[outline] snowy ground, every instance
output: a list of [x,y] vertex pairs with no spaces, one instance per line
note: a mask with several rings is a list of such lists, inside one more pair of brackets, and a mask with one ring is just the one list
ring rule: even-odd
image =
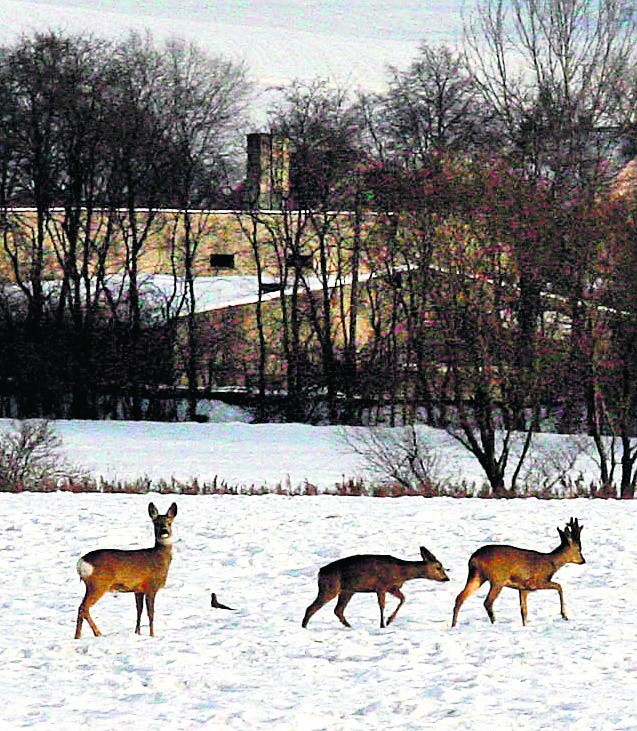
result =
[[[167,587],[158,595],[155,639],[134,636],[134,602],[130,595],[105,596],[92,611],[105,636],[95,639],[86,624],[80,642],[72,639],[82,588],[74,569],[77,557],[97,547],[139,547],[153,543],[146,495],[1,494],[0,560],[5,580],[0,602],[0,657],[3,663],[3,727],[115,729],[129,723],[139,729],[174,728],[318,730],[397,729],[637,729],[633,690],[637,661],[637,641],[634,588],[637,583],[637,549],[631,539],[637,507],[629,502],[448,499],[248,496],[177,496],[176,542]],[[283,424],[251,425],[241,411],[217,404],[207,424],[178,424],[56,421],[68,458],[96,477],[127,480],[139,478],[211,481],[215,475],[233,485],[301,487],[307,481],[325,491],[348,477],[367,477],[365,466],[343,440],[342,429]],[[495,540],[548,551],[557,545],[557,531],[573,515],[583,523],[584,566],[565,566],[560,572],[571,621],[561,620],[555,592],[538,592],[529,598],[529,627],[521,627],[516,593],[505,589],[495,606],[498,622],[491,627],[482,606],[487,587],[463,606],[457,628],[449,627],[454,598],[464,585],[467,559],[478,546]],[[305,631],[299,625],[306,607],[315,597],[317,568],[335,558],[368,551],[418,559],[420,544],[432,550],[450,571],[449,584],[415,581],[403,586],[408,601],[387,630],[378,628],[378,609],[374,595],[356,595],[346,610],[354,629],[343,628],[333,615],[333,602],[315,615]],[[430,430],[426,433],[438,452],[447,478],[481,483],[482,475],[474,460],[444,433]],[[237,611],[227,612],[209,607],[210,591]],[[577,468],[593,480],[595,466],[584,459]],[[150,495],[163,512],[171,497]]]
[[[55,433],[63,439],[63,450],[68,460],[96,478],[103,477],[110,481],[147,478],[153,481],[176,479],[185,483],[193,478],[210,483],[216,477],[230,485],[248,489],[255,487],[275,488],[279,485],[290,490],[302,491],[306,482],[328,492],[345,480],[363,478],[368,484],[374,480],[364,459],[355,453],[344,437],[345,428],[294,424],[256,424],[244,423],[249,417],[241,409],[209,401],[209,423],[194,423],[58,421],[54,423]],[[423,439],[438,457],[437,473],[439,478],[457,485],[462,481],[480,487],[485,479],[478,462],[445,431],[419,427]],[[538,436],[533,458],[548,465],[560,460],[559,449],[564,440],[556,435],[543,434]],[[591,457],[581,453],[570,473],[573,479],[581,475],[586,483],[599,482],[598,470]],[[12,420],[0,419],[0,432],[14,428]],[[349,434],[366,433],[364,428],[349,428]]]
[[[2,727],[45,729],[279,729],[288,730],[450,729],[636,729],[634,686],[637,669],[637,618],[634,587],[637,583],[636,505],[628,502],[581,500],[558,501],[514,500],[249,496],[177,496],[174,557],[166,588],[157,596],[156,638],[134,636],[134,602],[131,595],[107,595],[92,612],[104,636],[95,639],[86,625],[82,640],[73,640],[76,611],[83,593],[74,568],[78,556],[100,546],[138,547],[152,543],[146,495],[0,494],[3,589],[0,599],[0,635]],[[557,531],[573,514],[583,523],[584,566],[566,565],[556,576],[563,583],[570,622],[560,619],[556,592],[537,592],[529,598],[529,626],[521,627],[516,592],[506,589],[495,604],[497,623],[491,627],[482,606],[485,589],[464,604],[456,629],[449,628],[454,598],[465,583],[467,557],[481,544],[495,540],[548,551],[558,545]],[[378,628],[378,609],[374,595],[356,595],[346,611],[353,629],[340,626],[329,605],[316,614],[305,631],[299,625],[306,607],[315,597],[317,568],[338,557],[361,552],[380,552],[417,560],[419,544],[427,546],[448,568],[451,579],[446,585],[422,580],[405,583],[406,603],[389,629]],[[210,590],[237,611],[228,612],[209,608]],[[167,510],[171,497],[151,495],[161,511]]]

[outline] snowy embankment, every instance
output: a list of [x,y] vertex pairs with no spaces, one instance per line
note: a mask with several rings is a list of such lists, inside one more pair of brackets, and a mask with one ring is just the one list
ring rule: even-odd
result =
[[[157,597],[154,639],[149,637],[145,617],[141,637],[134,635],[134,601],[131,595],[105,596],[91,612],[105,636],[95,639],[86,624],[82,640],[73,640],[76,612],[83,593],[74,568],[78,556],[99,546],[138,547],[152,543],[147,495],[53,494],[0,494],[3,523],[0,539],[3,580],[0,619],[2,728],[67,729],[257,729],[354,731],[384,728],[489,731],[496,729],[637,729],[634,683],[637,671],[637,618],[634,587],[637,583],[637,547],[634,540],[637,503],[580,499],[567,501],[450,499],[251,496],[177,496],[174,557],[167,584]],[[559,571],[570,621],[561,620],[555,591],[534,592],[529,599],[529,626],[521,627],[516,592],[505,588],[495,605],[497,623],[491,626],[482,605],[487,587],[464,603],[456,629],[449,628],[454,599],[465,583],[467,558],[480,544],[497,541],[549,551],[558,544],[557,530],[572,514],[583,523],[584,566],[568,565]],[[356,594],[346,612],[353,629],[344,628],[333,615],[333,602],[319,611],[304,631],[299,624],[306,607],[316,596],[316,569],[335,558],[361,552],[379,552],[417,560],[419,544],[428,547],[448,568],[451,579],[446,585],[418,579],[403,586],[407,599],[394,624],[382,631],[378,626],[378,608],[374,595]],[[236,612],[209,608],[210,590]],[[160,511],[165,511],[173,497],[152,495]]]
[[[62,420],[53,422],[55,433],[63,439],[63,451],[69,462],[88,472],[95,479],[103,478],[111,482],[147,478],[156,485],[160,480],[186,482],[196,479],[210,484],[215,478],[239,489],[264,488],[275,490],[278,486],[289,492],[302,491],[308,482],[321,492],[332,491],[345,480],[361,478],[370,484],[375,480],[364,460],[349,446],[344,435],[364,434],[368,429],[361,427],[315,426],[299,424],[252,424],[239,421],[246,416],[241,410],[219,404],[207,423],[180,423]],[[479,488],[485,481],[484,474],[475,458],[445,431],[420,425],[419,430],[425,444],[438,456],[437,478],[458,485],[464,482]],[[572,479],[582,477],[586,485],[599,480],[598,471],[592,459],[582,452],[570,473]],[[541,450],[553,450],[552,461],[559,460],[559,449],[565,438],[549,434],[540,434],[534,440],[536,461]],[[0,419],[0,433],[13,427],[11,420]]]

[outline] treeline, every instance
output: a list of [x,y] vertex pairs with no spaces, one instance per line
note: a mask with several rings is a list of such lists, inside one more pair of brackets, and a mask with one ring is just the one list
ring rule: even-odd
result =
[[[354,96],[321,83],[292,86],[271,116],[271,129],[293,142],[297,175],[277,226],[255,210],[252,219],[268,229],[268,237],[254,237],[255,252],[275,251],[287,294],[280,302],[290,418],[302,416],[309,395],[319,393],[326,399],[329,419],[357,422],[363,405],[391,424],[421,420],[450,431],[480,462],[493,493],[502,494],[520,480],[535,432],[543,428],[593,436],[602,485],[632,497],[637,479],[637,349],[635,267],[637,263],[634,168],[637,78],[634,11],[626,3],[486,1],[469,21],[463,51],[424,45],[409,69],[392,69],[386,94]],[[311,236],[312,272],[304,273],[305,231]],[[269,352],[265,329],[261,334],[261,366],[266,372]],[[414,465],[423,454],[406,447],[402,457]],[[337,211],[350,213],[346,227]]]
[[[94,416],[98,395],[109,389],[131,396],[131,416],[139,412],[142,387],[174,383],[174,341],[155,337],[137,285],[139,258],[159,207],[174,206],[184,219],[172,244],[175,280],[184,283],[178,311],[186,323],[179,340],[194,416],[202,333],[196,315],[193,260],[200,237],[189,210],[218,205],[246,208],[240,218],[262,279],[265,259],[278,261],[280,348],[269,341],[266,301],[256,302],[258,393],[265,405],[272,360],[285,371],[288,419],[304,419],[320,397],[329,420],[356,422],[365,414],[399,423],[419,419],[448,429],[477,457],[495,494],[514,487],[536,431],[544,427],[567,432],[586,431],[596,441],[601,483],[632,497],[637,479],[635,435],[637,408],[637,246],[634,183],[625,172],[637,146],[635,20],[632,5],[614,0],[550,2],[485,0],[468,22],[462,50],[424,45],[408,69],[390,69],[386,93],[372,95],[334,88],[323,81],[286,87],[268,114],[270,131],[290,141],[293,157],[291,187],[282,190],[278,217],[265,216],[236,184],[242,113],[250,99],[246,70],[174,42],[159,50],[150,41],[134,37],[117,47],[87,37],[37,36],[3,49],[0,61],[2,198],[5,254],[26,306],[11,306],[9,286],[2,298],[0,389],[21,399],[21,415]],[[115,231],[126,244],[122,297],[105,308],[98,278]],[[52,231],[65,280],[54,294],[44,286],[44,240]],[[36,222],[15,235],[17,203],[36,207]]]
[[[179,316],[192,319],[195,308],[193,293],[193,264],[201,220],[191,220],[190,211],[222,205],[227,182],[237,177],[236,167],[250,88],[245,68],[223,59],[206,57],[197,47],[174,40],[159,47],[149,38],[133,35],[117,45],[94,37],[46,33],[23,38],[0,51],[0,201],[4,270],[0,285],[0,394],[17,403],[18,415],[90,418],[118,412],[110,403],[124,405],[124,416],[141,418],[143,392],[173,381],[170,323]],[[159,223],[157,211],[164,206],[185,212],[177,220],[163,220],[175,282],[174,293],[162,305],[166,326],[159,334],[153,330],[156,303],[149,302],[140,282],[140,258]],[[105,277],[117,244],[122,273],[118,286],[106,288]],[[58,282],[47,281],[53,270],[63,272]],[[23,206],[33,207],[35,212],[19,210]]]

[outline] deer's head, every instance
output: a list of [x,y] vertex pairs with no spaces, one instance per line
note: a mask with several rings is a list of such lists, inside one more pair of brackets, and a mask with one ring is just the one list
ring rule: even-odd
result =
[[571,518],[563,531],[558,527],[558,531],[561,541],[561,545],[568,563],[583,564],[586,562],[581,552],[581,532],[584,527],[579,524],[577,519]]

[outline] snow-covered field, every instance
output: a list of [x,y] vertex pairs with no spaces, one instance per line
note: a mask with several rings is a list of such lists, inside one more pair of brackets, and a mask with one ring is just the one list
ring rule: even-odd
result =
[[[215,402],[208,402],[209,423],[177,423],[106,421],[56,421],[54,431],[63,441],[63,451],[68,460],[96,478],[127,481],[145,477],[154,482],[172,479],[187,482],[194,478],[209,483],[216,477],[230,485],[247,489],[264,486],[273,489],[279,485],[290,490],[302,491],[307,482],[323,491],[329,491],[345,480],[361,478],[368,482],[374,480],[363,458],[355,453],[344,437],[344,428],[295,424],[250,424],[245,410]],[[420,430],[422,437],[439,458],[439,478],[458,484],[462,481],[480,487],[485,479],[477,460],[444,431],[422,426]],[[562,438],[550,433],[537,436],[536,459],[555,460]],[[586,484],[599,481],[598,471],[591,457],[582,453],[570,473],[574,479],[581,474]],[[12,420],[0,419],[0,433],[13,428]],[[350,427],[349,434],[365,432],[364,428]]]
[[[146,509],[151,498],[163,512],[173,499],[168,495],[0,494],[3,521],[0,542],[3,589],[0,595],[0,655],[3,665],[2,728],[158,729],[424,729],[637,729],[634,686],[637,669],[637,548],[633,539],[637,506],[629,502],[582,500],[493,500],[407,497],[395,499],[318,496],[177,496],[174,557],[166,588],[157,595],[156,638],[133,634],[135,611],[132,595],[108,595],[91,611],[104,636],[96,639],[85,624],[82,640],[72,640],[83,588],[75,572],[76,559],[93,548],[151,546],[153,533]],[[212,416],[216,423],[186,424],[59,422],[55,425],[69,459],[95,475],[115,479],[211,479],[216,475],[232,484],[300,486],[306,480],[325,490],[347,477],[365,477],[365,465],[347,448],[338,429],[293,425],[252,425],[239,422],[243,414],[224,407]],[[482,606],[487,586],[463,605],[457,628],[449,629],[454,597],[464,586],[468,556],[481,544],[496,541],[547,551],[558,545],[557,530],[573,515],[583,523],[584,566],[566,565],[557,575],[564,587],[570,622],[560,619],[556,592],[535,592],[529,599],[529,626],[522,628],[516,592],[506,589],[495,604],[498,623],[491,625]],[[443,585],[423,580],[405,583],[406,602],[394,624],[382,631],[378,626],[378,607],[374,595],[356,594],[346,612],[353,629],[344,628],[333,615],[334,602],[319,611],[304,631],[299,624],[315,594],[318,567],[341,556],[370,552],[416,559],[423,544],[447,566],[452,581]],[[432,433],[448,477],[482,481],[475,463],[441,433]],[[209,608],[211,590],[235,612]]]
[[[626,502],[577,499],[568,501],[451,499],[248,496],[177,496],[174,557],[166,588],[157,595],[156,637],[134,635],[134,602],[131,595],[108,595],[91,612],[104,636],[96,639],[85,624],[82,640],[73,640],[76,612],[84,591],[75,572],[76,558],[91,549],[110,546],[135,547],[152,544],[147,495],[0,494],[3,589],[0,598],[0,633],[2,728],[73,729],[343,729],[626,729],[637,729],[634,683],[637,672],[637,616],[635,604],[637,545],[634,540],[637,505]],[[516,591],[505,589],[495,605],[498,622],[491,626],[482,607],[486,587],[463,605],[457,628],[449,628],[454,599],[465,583],[467,557],[481,544],[495,540],[549,551],[559,543],[556,529],[574,515],[583,523],[584,566],[566,565],[556,576],[563,584],[570,621],[561,620],[556,592],[535,592],[529,598],[529,626],[521,627]],[[356,594],[346,611],[353,628],[344,628],[333,615],[333,602],[318,612],[305,630],[299,625],[305,609],[315,596],[317,568],[339,556],[374,551],[417,560],[419,545],[427,546],[447,567],[452,581],[444,585],[420,579],[403,585],[407,600],[393,625],[380,630],[375,596]],[[211,590],[236,612],[209,608]],[[173,498],[150,495],[163,513]]]
[[[166,588],[157,595],[156,638],[133,635],[135,613],[132,595],[108,595],[91,612],[105,636],[95,639],[85,623],[83,639],[72,640],[83,588],[74,570],[78,556],[98,547],[139,547],[153,544],[147,509],[150,498],[165,512],[173,496],[1,493],[0,561],[4,580],[0,601],[0,635],[2,727],[115,729],[133,725],[138,729],[354,729],[635,729],[634,679],[637,672],[637,545],[634,540],[637,506],[629,502],[576,499],[564,501],[340,497],[334,496],[177,496],[174,557]],[[127,480],[138,478],[212,481],[215,475],[233,485],[301,487],[307,481],[325,491],[347,477],[366,477],[366,467],[344,442],[341,429],[284,424],[251,425],[239,410],[217,406],[207,424],[55,422],[68,458],[97,477]],[[494,607],[499,621],[492,627],[482,606],[487,586],[463,605],[457,628],[449,629],[454,598],[464,586],[468,556],[483,543],[498,541],[548,551],[558,544],[557,530],[573,515],[583,523],[584,566],[566,565],[557,575],[564,587],[570,622],[561,620],[556,592],[535,592],[529,599],[529,626],[522,628],[516,591],[504,590]],[[353,629],[344,628],[333,615],[334,602],[319,611],[304,631],[299,624],[315,594],[318,567],[345,555],[369,552],[416,559],[423,544],[448,567],[451,582],[443,584],[422,580],[405,583],[406,602],[393,625],[381,631],[375,596],[355,595],[346,612]],[[427,432],[450,479],[481,483],[482,475],[474,460],[443,432]],[[210,608],[211,590],[235,612]],[[594,465],[583,461],[577,468],[594,479]],[[396,602],[388,595],[388,612]]]

